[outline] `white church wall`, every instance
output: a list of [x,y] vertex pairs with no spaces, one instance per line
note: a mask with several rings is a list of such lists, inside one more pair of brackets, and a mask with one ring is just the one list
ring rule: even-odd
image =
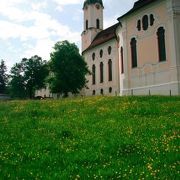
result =
[[53,96],[53,95],[50,91],[48,84],[46,88],[39,89],[41,90],[36,90],[35,93],[35,97],[40,96],[44,98],[52,98]]
[[[94,63],[95,66],[96,68],[96,82],[94,86],[92,83],[92,75],[88,76],[87,77],[88,81],[89,81],[87,85],[89,89],[86,89],[85,92],[86,95],[89,96],[93,95],[93,91],[96,91],[96,95],[101,95],[101,89],[103,89],[103,94],[108,95],[118,95],[119,93],[119,61],[117,44],[117,40],[115,39],[113,39],[103,44],[96,46],[96,47],[85,52],[83,56],[84,56],[87,63],[90,71],[92,71],[92,67]],[[108,62],[111,58],[112,62],[112,81],[109,81],[108,76]],[[100,63],[103,62],[104,68],[104,79],[103,83],[100,83]],[[108,47],[111,46],[112,48],[112,50],[110,56],[108,53]],[[103,50],[103,54],[102,59],[100,56],[100,50]],[[95,60],[92,59],[92,54],[95,53]],[[112,88],[112,92],[109,92],[110,89],[108,88]]]
[[180,1],[178,0],[173,0],[172,2],[173,18],[173,22],[174,26],[173,24],[174,32],[174,39],[176,59],[177,74],[178,88],[178,94],[180,94]]
[[[126,45],[123,44],[125,50],[124,53],[124,67],[125,71],[124,75],[120,75],[121,88],[121,95],[139,95],[156,94],[167,95],[171,93],[174,95],[180,94],[178,92],[178,83],[177,72],[180,70],[177,70],[177,65],[173,56],[176,52],[173,53],[172,49],[172,35],[173,33],[171,29],[173,21],[169,17],[167,5],[167,1],[158,1],[158,2],[153,4],[153,5],[142,8],[141,11],[136,12],[130,15],[122,20],[122,28],[118,32],[120,40],[119,48],[122,46],[122,38]],[[166,55],[167,57],[165,62],[159,62],[157,38],[157,29],[160,27],[164,27],[165,31]],[[154,26],[150,27],[145,31],[142,30],[140,31],[137,30],[137,21],[145,15],[149,15],[154,14],[155,19]],[[136,68],[132,68],[131,61],[131,49],[130,44],[131,38],[136,38],[137,42],[137,58],[138,64]],[[179,46],[178,45],[174,45],[175,49]]]

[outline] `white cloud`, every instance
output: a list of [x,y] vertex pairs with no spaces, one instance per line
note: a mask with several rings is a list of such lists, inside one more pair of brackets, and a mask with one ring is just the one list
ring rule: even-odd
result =
[[83,4],[84,0],[53,0],[57,5],[56,9],[61,12],[63,11],[63,7],[65,6],[72,5]]
[[[10,59],[7,63],[10,65],[14,59],[17,61],[24,57],[28,57],[32,56],[36,54],[40,56],[45,59],[49,59],[49,54],[52,50],[52,48],[57,41],[68,40],[71,42],[74,42],[80,46],[81,38],[81,30],[77,29],[78,26],[82,28],[83,20],[83,14],[82,7],[84,0],[33,0],[29,1],[21,0],[1,0],[0,7],[0,39],[3,49],[3,45],[8,41],[8,45],[4,46],[5,50],[6,51],[0,50],[1,58]],[[117,22],[116,18],[120,15],[121,11],[119,11],[123,8],[128,10],[129,3],[135,0],[104,0],[105,9],[104,12],[104,28],[108,27]],[[72,5],[75,5],[80,8],[74,10],[78,13],[73,12],[73,16],[71,15],[72,13],[68,11],[69,6],[72,10]],[[65,12],[61,13],[63,10],[67,10]],[[65,13],[68,17],[63,16]],[[54,11],[58,8],[58,12]],[[75,23],[77,27],[73,27]],[[118,13],[116,17],[115,12]],[[2,53],[4,57],[2,57]]]
[[104,21],[104,28],[107,28],[119,22],[117,20],[118,15],[114,15],[116,16],[106,18]]
[[122,1],[116,0],[106,0],[108,1],[104,1],[105,6],[104,13],[104,28],[106,28],[116,23],[118,23],[117,18],[124,14],[125,13],[132,8],[133,5],[136,0],[120,0]]
[[[4,16],[8,20],[0,20],[0,27],[1,31],[0,35],[0,39],[4,41],[9,41],[9,42],[13,39],[19,39],[22,45],[26,50],[20,54],[24,57],[28,57],[35,54],[39,55],[46,59],[49,59],[49,55],[52,50],[52,48],[57,41],[66,40],[73,42],[79,43],[80,39],[80,35],[79,32],[72,31],[67,25],[64,25],[51,17],[49,14],[41,12],[42,8],[46,8],[46,2],[42,2],[37,3],[37,6],[32,2],[28,4],[32,7],[32,11],[26,11],[22,8],[16,7],[17,3],[24,2],[21,0],[14,1],[10,0],[8,3],[4,3],[0,5],[0,14]],[[9,50],[14,53],[13,48],[9,46]],[[33,39],[35,44],[33,45],[30,44]],[[52,39],[56,36],[56,40]],[[65,2],[61,4],[65,5]]]
[[52,0],[55,2],[60,5],[67,5],[78,4],[82,4],[84,0]]
[[32,7],[33,10],[38,11],[39,11],[47,7],[48,3],[47,5],[47,1],[42,1],[44,2],[37,2],[39,3],[35,2],[37,3],[32,3],[31,7]]
[[52,52],[52,47],[54,46],[54,42],[50,39],[46,38],[48,39],[41,39],[37,41],[35,46],[33,47],[31,47],[26,50],[23,55],[25,56],[23,57],[30,57],[34,55],[38,55],[39,56],[44,58],[42,59],[49,60],[50,58],[50,52]]

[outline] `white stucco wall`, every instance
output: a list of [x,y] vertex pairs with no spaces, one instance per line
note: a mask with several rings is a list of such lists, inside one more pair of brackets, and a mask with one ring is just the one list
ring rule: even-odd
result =
[[178,89],[178,94],[180,94],[180,0],[173,0],[172,3],[173,25],[174,33],[174,37],[175,51],[175,55],[177,67],[177,73]]
[[[83,55],[88,65],[90,71],[92,72],[92,69],[93,63],[96,67],[96,83],[94,86],[92,83],[92,75],[87,76],[88,82],[87,86],[88,86],[89,89],[85,89],[85,95],[90,96],[93,94],[93,90],[97,91],[96,92],[96,95],[100,95],[101,93],[101,89],[103,89],[104,94],[107,95],[118,95],[119,93],[119,86],[120,88],[119,81],[119,61],[118,48],[117,46],[118,44],[116,39],[113,39],[109,41],[85,52]],[[112,81],[109,81],[108,76],[108,62],[110,58],[112,61],[112,73],[113,71],[112,77]],[[100,83],[100,63],[103,62],[104,68],[104,82],[102,83]],[[112,51],[110,55],[108,53],[108,47],[110,46],[112,47]],[[103,50],[103,56],[101,59],[99,54],[101,49]],[[92,54],[95,53],[95,60],[92,59]],[[109,88],[112,88],[112,92],[110,94],[109,92]]]
[[50,91],[48,84],[47,87],[42,89],[38,90],[35,91],[35,97],[40,96],[44,98],[52,98],[53,96],[53,95]]
[[[169,4],[170,0],[162,0],[145,7],[122,19],[122,28],[118,30],[118,35],[120,39],[119,47],[123,46],[124,50],[124,67],[125,73],[122,75],[120,75],[120,82],[121,84],[120,89],[121,95],[128,95],[132,94],[136,95],[159,94],[166,95],[170,94],[175,95],[179,94],[178,86],[179,82],[178,74],[179,70],[178,63],[179,49],[177,53],[177,48],[179,48],[179,42],[178,38],[180,33],[177,33],[178,37],[173,38],[174,32],[179,31],[179,18],[176,18],[176,22],[173,27],[173,20],[169,14],[170,12]],[[165,62],[159,62],[158,57],[157,30],[160,27],[164,27],[165,31],[166,53],[167,58]],[[155,18],[154,26],[149,26],[147,30],[145,31],[141,29],[141,31],[137,31],[137,21],[145,15],[148,15],[153,14]],[[137,68],[132,68],[131,61],[131,49],[130,44],[131,38],[135,37],[137,41],[137,58],[138,64]],[[175,39],[173,43],[172,39]]]

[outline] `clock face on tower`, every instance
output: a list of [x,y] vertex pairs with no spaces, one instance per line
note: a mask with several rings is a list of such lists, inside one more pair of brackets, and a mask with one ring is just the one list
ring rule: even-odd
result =
[[95,5],[97,9],[100,9],[100,5],[101,4],[97,3]]
[[85,7],[86,11],[88,8],[87,4]]

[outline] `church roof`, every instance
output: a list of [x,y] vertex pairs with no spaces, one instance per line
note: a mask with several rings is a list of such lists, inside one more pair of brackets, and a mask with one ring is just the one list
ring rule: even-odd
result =
[[159,1],[157,0],[139,0],[135,2],[133,8],[130,10],[125,14],[118,18],[118,20],[119,20],[124,17],[131,14],[132,13],[140,9],[145,6],[150,4],[156,1]]
[[103,8],[103,1],[101,0],[85,0],[83,7],[83,10],[86,5],[98,3],[102,5]]
[[118,27],[119,23],[117,23],[112,26],[104,30],[103,30],[96,35],[96,36],[89,47],[84,51],[86,51],[90,49],[95,47],[96,46],[104,43],[112,39],[116,38],[116,28]]

